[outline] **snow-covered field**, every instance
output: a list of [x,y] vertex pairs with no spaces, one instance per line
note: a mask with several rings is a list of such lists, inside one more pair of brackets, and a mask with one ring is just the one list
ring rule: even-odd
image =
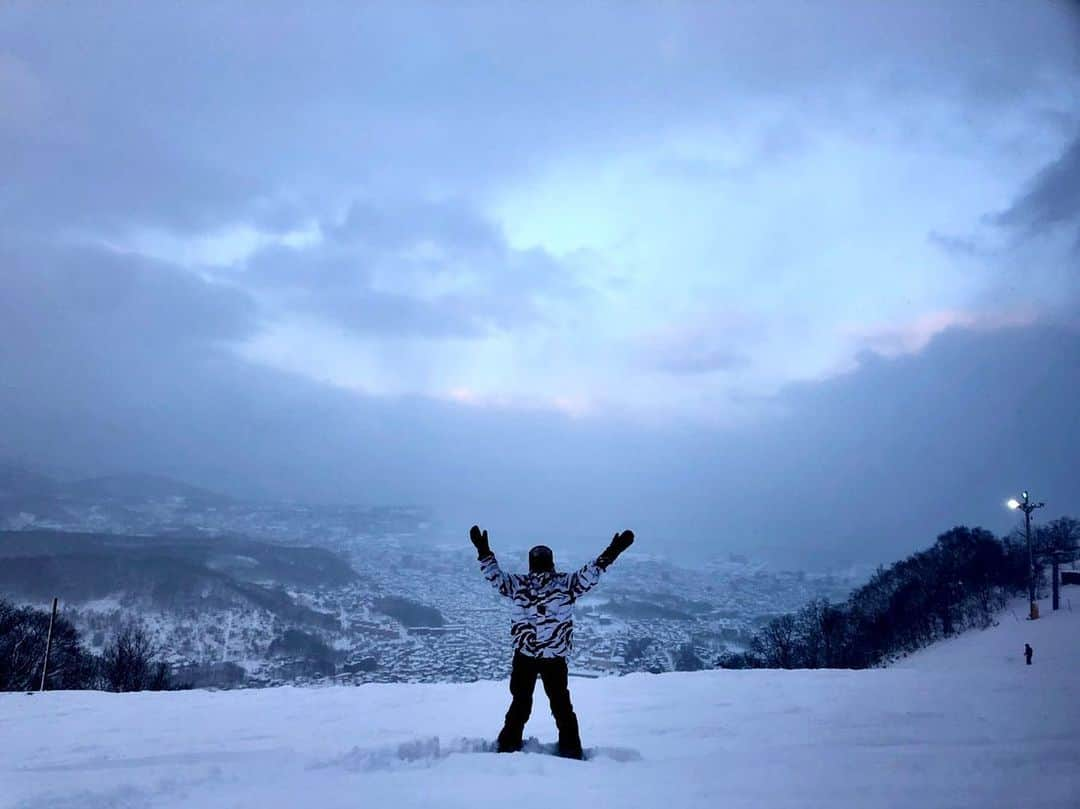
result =
[[[94,693],[0,694],[0,807],[161,807],[499,807],[505,809],[596,807],[905,807],[1080,807],[1080,597],[1066,588],[1078,611],[1043,609],[1043,618],[1033,624],[1006,611],[998,627],[957,638],[908,658],[890,669],[858,672],[711,672],[571,681],[585,744],[599,749],[590,762],[569,761],[537,753],[506,755],[472,752],[471,739],[495,736],[508,700],[505,683],[485,682],[466,685],[375,685],[341,688],[119,695]],[[540,687],[528,733],[552,741],[555,733]],[[1023,642],[1035,647],[1034,666],[1023,665]]]

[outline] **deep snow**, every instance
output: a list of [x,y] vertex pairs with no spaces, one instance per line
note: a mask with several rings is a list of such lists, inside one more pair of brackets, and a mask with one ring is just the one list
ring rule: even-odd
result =
[[[494,737],[508,700],[505,683],[485,682],[463,685],[370,685],[358,687],[120,695],[78,692],[0,695],[0,807],[104,807],[486,807],[726,807],[1080,807],[1080,593],[1065,589],[1077,612],[1044,610],[1041,621],[1023,621],[1019,606],[990,630],[969,633],[907,658],[889,669],[865,671],[710,672],[570,681],[586,746],[598,747],[595,759],[579,763],[536,753],[501,755],[476,751],[477,739]],[[539,687],[529,734],[550,742],[555,732]],[[1022,655],[1025,640],[1035,647],[1034,666],[1025,667]]]

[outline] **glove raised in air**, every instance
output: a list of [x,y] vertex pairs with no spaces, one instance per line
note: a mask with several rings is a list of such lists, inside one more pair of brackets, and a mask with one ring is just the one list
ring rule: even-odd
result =
[[489,546],[488,534],[486,530],[481,531],[478,525],[474,525],[470,530],[470,540],[477,550],[478,554],[478,560],[482,560],[489,556],[493,555]]
[[634,542],[634,533],[628,529],[620,533],[616,533],[608,547],[598,556],[596,562],[601,568],[605,569],[624,551]]

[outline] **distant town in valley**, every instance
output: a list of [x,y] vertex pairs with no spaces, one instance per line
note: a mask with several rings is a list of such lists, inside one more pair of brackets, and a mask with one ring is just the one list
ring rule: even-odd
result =
[[[368,508],[246,503],[161,478],[102,478],[64,483],[14,467],[4,469],[0,489],[0,592],[20,603],[46,605],[55,596],[91,649],[100,650],[118,630],[134,621],[148,629],[159,656],[169,664],[177,680],[198,686],[253,687],[286,684],[465,681],[507,676],[510,660],[509,607],[482,577],[463,528],[460,543],[448,542],[434,515],[421,508]],[[619,561],[577,606],[572,674],[588,676],[710,668],[722,653],[744,649],[754,631],[778,615],[793,611],[815,598],[843,599],[862,581],[856,573],[782,571],[742,556],[695,557],[693,567],[649,553],[642,547]],[[560,568],[584,565],[603,545],[600,539],[593,548],[556,548]],[[506,570],[523,568],[526,548],[500,543],[494,546]]]

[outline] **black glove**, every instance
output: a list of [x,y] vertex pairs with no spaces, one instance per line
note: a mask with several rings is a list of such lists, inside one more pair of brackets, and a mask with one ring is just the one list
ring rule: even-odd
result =
[[633,531],[627,530],[620,533],[616,533],[608,547],[600,554],[596,561],[601,568],[605,569],[624,551],[633,543],[634,539]]
[[470,530],[470,539],[472,543],[476,548],[478,553],[478,560],[482,560],[489,556],[493,555],[489,547],[488,534],[486,530],[482,531],[476,524]]

